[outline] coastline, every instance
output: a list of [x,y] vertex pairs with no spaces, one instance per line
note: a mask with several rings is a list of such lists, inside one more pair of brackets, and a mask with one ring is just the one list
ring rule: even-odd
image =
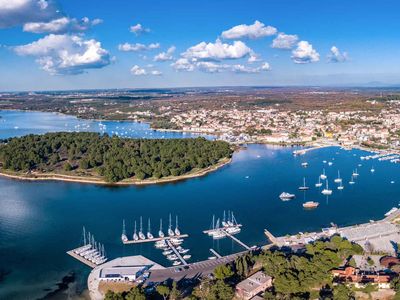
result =
[[113,183],[108,182],[99,177],[97,178],[87,178],[78,176],[59,174],[36,174],[24,175],[15,173],[15,174],[8,173],[0,169],[0,176],[6,178],[18,180],[33,181],[59,181],[76,183],[91,184],[103,185],[110,186],[127,186],[134,185],[138,186],[158,184],[169,183],[204,176],[221,168],[232,162],[232,158],[226,158],[221,160],[215,165],[180,176],[173,176],[164,178],[156,179],[134,180],[136,179],[126,179],[122,181]]

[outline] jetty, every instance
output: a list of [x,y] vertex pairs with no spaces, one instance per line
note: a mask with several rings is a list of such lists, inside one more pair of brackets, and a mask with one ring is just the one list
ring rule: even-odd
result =
[[251,247],[250,247],[240,240],[228,232],[225,232],[226,236],[229,237],[234,241],[243,247],[247,250],[250,251],[251,249]]
[[210,251],[215,257],[220,258],[222,257],[219,253],[214,250],[214,249],[211,248],[209,249]]
[[187,265],[189,264],[186,262],[178,251],[172,243],[168,240],[166,240],[166,242],[169,247],[175,254],[182,263],[182,264],[186,266]]
[[316,146],[308,148],[297,150],[293,151],[293,154],[294,156],[303,155],[310,151],[319,149],[334,146],[332,145],[320,145]]
[[75,253],[76,250],[80,248],[77,248],[72,250],[65,252],[69,255],[86,265],[93,269],[94,268],[97,266],[96,264]]
[[132,240],[126,240],[122,241],[124,245],[125,244],[137,244],[149,242],[155,242],[165,240],[167,241],[173,238],[186,238],[190,236],[187,234],[182,234],[180,235],[171,236],[159,237],[150,239],[148,238],[144,239]]

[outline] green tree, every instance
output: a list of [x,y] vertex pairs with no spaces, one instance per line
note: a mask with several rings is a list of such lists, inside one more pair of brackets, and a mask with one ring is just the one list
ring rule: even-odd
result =
[[333,287],[333,299],[336,300],[349,300],[354,299],[354,292],[344,284],[339,284]]
[[220,280],[224,280],[234,275],[234,273],[230,265],[219,265],[221,266],[217,266],[214,270],[214,274],[215,278]]
[[68,171],[67,172],[72,170],[73,169],[70,163],[68,163],[68,162],[64,164],[64,171]]
[[218,280],[211,286],[209,296],[205,299],[210,300],[232,300],[232,299],[234,295],[233,289],[222,280]]
[[138,287],[134,287],[126,294],[125,299],[126,300],[146,300],[145,294],[144,293],[142,289]]
[[164,300],[166,300],[170,294],[170,290],[168,286],[162,285],[158,285],[156,288],[157,293],[161,295],[162,296]]

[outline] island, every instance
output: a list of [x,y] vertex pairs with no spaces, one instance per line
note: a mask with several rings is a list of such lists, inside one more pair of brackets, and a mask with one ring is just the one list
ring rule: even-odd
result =
[[211,141],[204,138],[172,139],[131,139],[90,132],[57,132],[40,135],[29,135],[2,140],[0,146],[0,175],[18,179],[37,180],[56,180],[106,184],[148,184],[172,181],[204,175],[230,162],[233,150],[229,144],[223,141]]

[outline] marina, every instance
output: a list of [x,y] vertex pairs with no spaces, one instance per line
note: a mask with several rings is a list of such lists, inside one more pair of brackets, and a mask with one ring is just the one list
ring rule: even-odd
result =
[[[175,212],[171,219],[175,224],[175,214],[179,215],[180,231],[190,236],[184,239],[185,248],[190,249],[190,265],[199,261],[209,264],[217,260],[209,249],[213,249],[223,257],[245,249],[229,237],[214,239],[203,233],[202,229],[209,228],[212,215],[230,209],[243,226],[238,238],[248,246],[267,244],[267,239],[262,229],[266,228],[276,236],[296,235],[300,232],[317,232],[332,222],[344,227],[379,219],[393,207],[398,207],[400,188],[399,165],[386,160],[381,161],[377,159],[361,160],[360,156],[368,156],[370,152],[355,149],[350,151],[334,147],[321,148],[296,157],[291,152],[297,148],[250,144],[246,149],[235,152],[232,163],[218,172],[205,177],[176,183],[152,186],[115,188],[60,182],[32,182],[28,184],[0,177],[0,185],[4,196],[0,198],[1,206],[8,208],[0,211],[2,235],[0,253],[6,263],[3,268],[13,270],[2,283],[4,288],[0,292],[0,298],[8,299],[12,293],[18,299],[26,299],[27,291],[31,297],[40,298],[43,294],[43,290],[58,282],[70,271],[76,271],[78,282],[84,282],[89,267],[64,253],[69,249],[75,249],[79,244],[78,235],[84,225],[96,234],[96,238],[104,243],[108,258],[142,255],[166,267],[173,264],[161,253],[168,250],[154,248],[156,241],[127,245],[121,243],[121,224],[125,218],[128,239],[133,240],[134,219],[136,220],[138,233],[141,214],[145,237],[150,216],[153,237],[158,238],[159,220],[163,219],[163,231],[166,236],[169,225],[168,212]],[[87,121],[65,116],[10,112],[21,116],[13,118],[19,122],[8,124],[8,114],[3,115],[3,125],[9,125],[11,129],[2,131],[3,138],[18,133],[23,134],[33,132],[34,122],[41,122],[41,128],[63,129],[67,123]],[[321,189],[314,187],[323,168],[329,180],[329,188],[334,191],[328,198],[320,192],[326,185],[323,179]],[[113,122],[103,121],[107,132],[118,128],[133,126],[124,122]],[[338,170],[343,181],[344,192],[337,191],[334,181]],[[297,195],[290,201],[281,201],[278,196],[284,191]],[[307,201],[319,202],[318,208],[311,210],[304,209],[302,204]],[[296,190],[305,176],[310,190],[303,192]],[[356,167],[359,174],[352,185],[348,183]],[[173,273],[173,266],[167,271],[156,271],[166,276]],[[308,161],[308,168],[301,167],[302,161]],[[165,137],[177,137],[164,131]],[[334,161],[330,168],[327,161]],[[27,280],[33,283],[26,287]],[[376,172],[369,172],[373,166]],[[24,247],[28,240],[30,247]],[[48,259],[42,260],[44,254]]]

